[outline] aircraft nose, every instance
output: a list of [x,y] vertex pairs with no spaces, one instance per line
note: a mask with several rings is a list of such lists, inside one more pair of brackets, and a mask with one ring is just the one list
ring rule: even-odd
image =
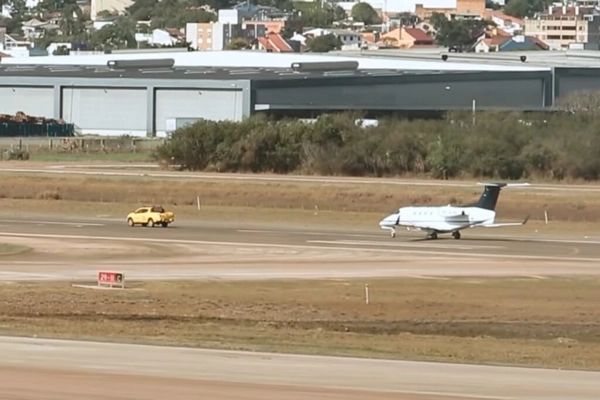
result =
[[391,214],[387,216],[379,222],[379,225],[382,226],[394,226],[397,224],[399,217],[399,213],[395,213],[397,214]]

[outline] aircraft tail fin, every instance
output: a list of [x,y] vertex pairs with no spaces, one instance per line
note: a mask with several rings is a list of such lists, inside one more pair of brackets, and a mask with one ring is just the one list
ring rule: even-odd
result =
[[471,206],[489,210],[494,211],[499,197],[500,191],[505,187],[519,187],[530,186],[530,183],[506,183],[502,182],[490,183],[479,183],[478,181],[478,185],[484,186],[484,190],[478,202]]

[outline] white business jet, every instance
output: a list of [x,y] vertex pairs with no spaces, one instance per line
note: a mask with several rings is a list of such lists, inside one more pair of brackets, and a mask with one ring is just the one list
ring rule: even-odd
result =
[[391,237],[395,237],[397,226],[402,226],[409,230],[427,231],[427,239],[437,239],[438,234],[449,233],[457,240],[461,237],[460,231],[467,228],[482,227],[489,228],[511,226],[520,226],[527,223],[529,216],[526,217],[524,221],[516,223],[495,223],[495,209],[501,189],[505,187],[517,187],[530,186],[529,183],[477,183],[484,186],[484,190],[478,202],[464,206],[418,206],[402,207],[378,222],[382,229],[391,231]]

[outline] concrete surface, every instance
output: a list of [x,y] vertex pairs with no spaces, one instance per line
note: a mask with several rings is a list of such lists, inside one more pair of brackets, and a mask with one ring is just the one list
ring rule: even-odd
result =
[[378,276],[507,276],[592,275],[600,273],[600,241],[591,239],[527,238],[510,238],[488,235],[484,236],[475,229],[467,231],[460,241],[449,238],[427,241],[418,236],[403,236],[392,239],[385,231],[357,232],[312,231],[287,229],[269,230],[240,229],[230,225],[214,226],[181,222],[167,228],[128,227],[125,222],[108,220],[83,221],[58,219],[48,220],[9,219],[0,217],[0,241],[34,247],[34,252],[13,256],[5,256],[0,263],[0,280],[21,280],[94,279],[98,270],[115,269],[125,273],[129,280],[197,278],[244,279],[294,278],[311,277],[332,278]]
[[600,393],[599,381],[600,374],[588,372],[476,366],[396,361],[236,352],[51,340],[0,337],[0,399],[147,399],[264,399],[383,399],[440,400],[463,399],[560,400],[597,400]]
[[[99,269],[117,269],[125,273],[127,280],[196,278],[259,279],[295,277],[420,276],[468,275],[489,276],[512,275],[530,276],[592,274],[600,273],[599,239],[537,238],[484,235],[476,230],[468,230],[461,240],[445,239],[425,242],[418,237],[401,235],[393,240],[383,231],[354,232],[314,231],[286,229],[263,230],[229,225],[213,226],[182,221],[169,228],[129,228],[124,221],[103,220],[29,219],[2,216],[0,220],[0,242],[25,244],[35,249],[30,253],[0,258],[0,281],[76,279],[93,281]],[[18,338],[0,338],[0,399],[5,400],[123,400],[194,399],[229,400],[364,399],[449,400],[486,399],[519,400],[583,400],[600,398],[600,373],[353,359],[200,350]]]

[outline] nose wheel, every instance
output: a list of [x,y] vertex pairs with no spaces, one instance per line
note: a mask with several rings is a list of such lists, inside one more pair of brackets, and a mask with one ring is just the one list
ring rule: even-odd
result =
[[391,238],[395,238],[396,234],[395,230],[391,230],[390,234]]
[[429,239],[434,240],[438,238],[437,233],[435,232],[433,232],[428,235],[427,234],[427,239]]

